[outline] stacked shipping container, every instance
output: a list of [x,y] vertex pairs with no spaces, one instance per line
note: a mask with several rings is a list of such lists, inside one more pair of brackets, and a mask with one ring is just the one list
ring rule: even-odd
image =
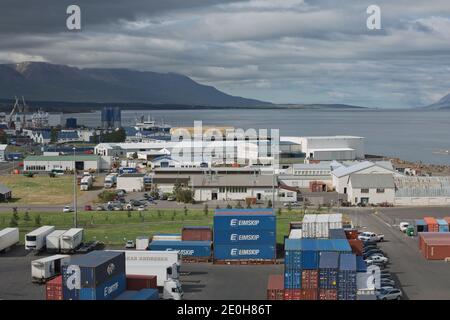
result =
[[272,209],[216,209],[214,219],[214,262],[219,263],[229,261],[251,262],[256,261],[275,261],[276,257],[276,221],[274,213]]
[[69,265],[63,267],[63,296],[65,300],[109,300],[113,299],[123,292],[126,286],[125,265],[125,255],[123,252],[101,251],[92,251],[92,252],[82,256],[72,258]]
[[155,251],[164,251],[171,250],[173,251],[178,250],[183,259],[192,258],[209,260],[211,257],[211,241],[152,241],[149,246],[149,249]]
[[55,278],[51,280],[46,283],[46,300],[63,300],[63,299],[62,276],[60,275]]
[[424,232],[419,234],[419,247],[422,253],[426,259],[431,260],[444,260],[450,257],[450,232]]

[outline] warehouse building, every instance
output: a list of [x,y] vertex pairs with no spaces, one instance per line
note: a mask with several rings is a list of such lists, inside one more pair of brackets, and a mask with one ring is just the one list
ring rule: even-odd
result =
[[12,197],[12,190],[4,185],[0,184],[0,202],[7,201],[9,201]]
[[134,192],[143,191],[144,189],[144,178],[145,174],[136,173],[130,174],[123,174],[117,177],[117,189],[122,189],[126,191],[127,192]]
[[28,156],[24,161],[24,171],[39,172],[50,172],[54,170],[72,171],[75,169],[79,171],[97,171],[102,170],[101,165],[102,161],[101,157],[94,155],[78,155],[74,156]]
[[395,190],[394,179],[392,173],[381,173],[373,174],[368,174],[354,174],[350,175],[348,187],[348,199],[351,204],[355,205],[359,204],[368,205],[372,204],[376,205],[385,203],[394,204]]
[[404,206],[440,206],[442,205],[446,206],[450,205],[450,177],[417,177],[406,176],[402,177],[394,177],[395,188],[395,205]]

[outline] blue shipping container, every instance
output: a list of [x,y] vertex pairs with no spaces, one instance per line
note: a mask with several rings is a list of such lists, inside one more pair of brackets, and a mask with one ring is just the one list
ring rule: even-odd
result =
[[125,252],[99,251],[93,251],[85,255],[81,255],[76,257],[72,257],[70,261],[70,265],[64,266],[62,270],[63,280],[63,286],[73,287],[74,285],[79,283],[82,288],[87,287],[94,288],[117,275],[125,274]]
[[159,300],[159,293],[158,289],[153,289],[149,288],[147,289],[143,289],[139,291],[134,295],[132,300]]
[[302,251],[302,269],[307,270],[315,270],[319,268],[319,256],[318,251]]
[[416,219],[415,222],[415,228],[416,233],[421,232],[428,232],[428,226],[423,219]]
[[347,239],[344,229],[329,229],[329,239]]
[[356,300],[357,286],[357,267],[356,256],[353,254],[340,254],[340,260],[338,276],[338,300]]
[[135,168],[129,167],[131,168],[119,168],[119,174],[130,174],[137,173],[137,169]]
[[300,270],[302,269],[302,251],[285,251],[285,267],[289,269]]
[[274,231],[260,230],[247,230],[237,229],[232,231],[219,230],[214,233],[214,244],[252,244],[250,245],[270,244],[274,245],[276,242],[276,235]]
[[63,286],[63,296],[65,300],[110,300],[115,298],[119,295],[125,290],[126,286],[126,276],[123,272],[123,274],[119,274],[111,278],[100,284],[96,287],[86,287],[79,289],[75,288],[71,286]]
[[335,252],[320,252],[319,257],[319,288],[324,289],[333,289],[337,288],[338,277],[339,259],[339,253]]
[[362,256],[356,256],[356,266],[357,272],[364,272],[364,274],[367,270],[367,265]]
[[449,232],[449,225],[446,220],[442,219],[437,219],[437,220],[439,227],[439,232]]
[[296,271],[286,270],[284,276],[284,283],[285,289],[300,289],[301,287],[301,271]]
[[236,245],[238,246],[230,245],[214,245],[214,259],[221,260],[271,260],[276,258],[276,252],[275,245]]
[[275,231],[276,227],[276,220],[275,216],[271,215],[214,215],[214,233],[218,230],[232,230],[236,229],[259,230],[270,230]]
[[187,257],[210,258],[211,256],[211,241],[152,241],[149,246],[149,250],[160,251],[173,251],[177,250],[180,251],[180,255]]
[[295,250],[310,251],[333,252],[346,252],[351,253],[352,251],[347,239],[285,239],[285,250]]

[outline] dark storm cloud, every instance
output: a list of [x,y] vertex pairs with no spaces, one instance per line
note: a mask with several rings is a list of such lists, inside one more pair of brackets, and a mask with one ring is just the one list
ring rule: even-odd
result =
[[[214,85],[229,93],[278,102],[328,103],[347,103],[381,107],[400,107],[424,105],[438,99],[450,90],[450,0],[245,0],[237,1],[215,0],[141,0],[131,1],[117,0],[105,1],[83,0],[79,1],[53,0],[32,1],[18,0],[2,0],[0,6],[0,62],[18,62],[26,60],[46,61],[83,67],[119,67],[185,74],[203,83]],[[70,4],[81,5],[83,29],[80,33],[65,30],[66,7]],[[366,28],[367,6],[378,4],[382,11],[382,31],[371,31]]]

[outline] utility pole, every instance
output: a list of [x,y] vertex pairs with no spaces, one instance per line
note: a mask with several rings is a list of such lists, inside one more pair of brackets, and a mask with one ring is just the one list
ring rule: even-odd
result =
[[77,228],[77,179],[76,160],[76,152],[75,154],[76,149],[74,146],[73,149],[74,164],[73,168],[74,172],[73,188],[73,192],[74,210],[74,228]]

